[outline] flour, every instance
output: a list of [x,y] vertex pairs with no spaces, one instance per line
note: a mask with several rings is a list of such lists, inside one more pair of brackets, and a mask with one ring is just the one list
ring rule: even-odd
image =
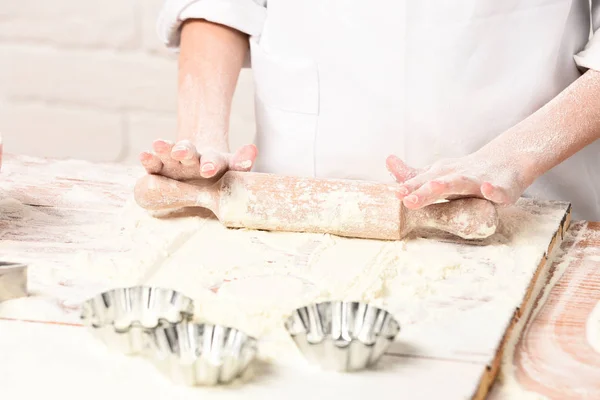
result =
[[[31,220],[35,218],[44,218],[45,214],[36,211],[33,207],[25,206],[19,201],[13,198],[5,196],[1,191],[0,194],[0,209],[2,212],[2,217],[11,221],[26,221]],[[0,238],[2,233],[5,232],[0,232]]]
[[[229,227],[243,227],[258,230],[306,232],[324,232],[353,237],[367,237],[385,239],[397,238],[402,227],[399,201],[395,195],[395,186],[377,186],[367,182],[332,180],[321,180],[313,182],[307,178],[291,179],[258,174],[254,175],[229,173],[224,175],[222,182],[218,209],[216,213],[223,224]],[[265,187],[272,188],[265,191]]]
[[252,161],[250,160],[244,160],[246,161],[242,161],[236,164],[237,167],[241,169],[246,170],[250,169],[252,165]]
[[361,193],[332,192],[327,194],[323,202],[323,211],[317,217],[315,222],[320,220],[333,221],[340,228],[353,225],[366,226],[365,220],[365,216],[360,207],[361,204],[367,204],[373,200]]
[[196,318],[237,327],[260,339],[259,348],[260,357],[276,363],[293,364],[303,361],[284,328],[284,320],[296,308],[311,302],[330,300],[351,300],[366,301],[390,310],[402,325],[400,348],[393,345],[391,351],[397,354],[468,359],[478,362],[490,362],[512,314],[521,301],[532,276],[564,214],[564,208],[543,207],[524,199],[517,207],[501,208],[501,222],[496,234],[481,245],[466,246],[422,238],[399,241],[381,241],[344,238],[332,235],[228,229],[215,219],[195,217],[154,218],[131,201],[125,208],[119,221],[106,239],[110,243],[121,241],[129,250],[118,254],[83,253],[79,255],[78,268],[73,268],[71,279],[100,282],[105,288],[136,284],[145,284],[166,287],[181,291],[196,300]]
[[63,200],[74,202],[79,202],[79,203],[97,200],[102,199],[92,191],[86,190],[80,186],[76,185],[64,193],[62,196]]
[[248,218],[248,211],[252,204],[256,202],[255,196],[248,191],[237,181],[233,180],[231,184],[222,195],[219,205],[219,215],[222,220],[235,224],[244,226],[244,221]]
[[[465,228],[472,226],[474,220],[472,214],[466,211],[463,211],[451,219],[450,226],[456,226],[461,232],[465,232],[469,231]],[[473,232],[472,236],[464,235],[465,239],[484,237],[488,237],[495,233],[496,227],[495,225],[490,223],[484,225]]]
[[589,315],[586,328],[587,340],[594,350],[600,353],[600,301],[595,307],[591,314]]

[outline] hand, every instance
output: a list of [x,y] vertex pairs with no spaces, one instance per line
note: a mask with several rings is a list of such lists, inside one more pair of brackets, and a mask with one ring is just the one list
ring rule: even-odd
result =
[[498,136],[474,153],[465,157],[441,160],[422,170],[413,169],[394,156],[389,156],[386,163],[389,170],[401,185],[403,203],[409,209],[419,208],[440,200],[461,197],[481,197],[499,204],[513,204],[534,180],[576,153],[600,138],[600,72],[590,69],[557,96],[530,116]]
[[442,200],[466,197],[474,197],[483,198],[498,204],[511,204],[517,201],[523,192],[533,181],[533,177],[526,174],[526,169],[519,167],[519,163],[506,157],[506,152],[497,151],[491,155],[487,152],[477,152],[465,157],[450,159],[443,159],[423,169],[413,169],[397,157],[392,155],[387,158],[385,165],[400,185],[399,196],[408,209],[418,209]]
[[185,139],[174,144],[163,140],[156,140],[153,144],[153,153],[143,152],[140,156],[140,161],[148,173],[160,175],[177,180],[188,180],[218,178],[228,170],[241,171],[250,171],[257,157],[257,148],[253,145],[247,145],[242,147],[235,153],[224,152],[209,148],[200,150],[189,141]]

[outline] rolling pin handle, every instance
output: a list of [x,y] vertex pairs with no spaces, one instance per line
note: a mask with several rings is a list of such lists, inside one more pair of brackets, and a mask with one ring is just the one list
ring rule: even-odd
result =
[[412,229],[427,228],[443,231],[465,239],[484,239],[492,235],[497,229],[499,217],[495,205],[487,200],[475,198],[464,198],[443,203],[433,204],[417,210],[405,210],[405,212],[408,224]]
[[162,210],[175,209],[187,207],[202,207],[210,210],[216,215],[218,211],[219,193],[220,182],[197,185],[171,179],[163,176],[155,175],[146,175],[137,182],[134,189],[134,196],[135,200],[139,206],[148,210]]

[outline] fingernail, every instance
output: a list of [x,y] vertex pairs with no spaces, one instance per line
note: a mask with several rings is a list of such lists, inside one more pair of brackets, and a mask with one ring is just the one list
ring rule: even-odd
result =
[[[403,195],[407,195],[409,194],[409,190],[408,188],[404,186],[400,186],[398,190],[399,190],[399,193]],[[413,195],[412,197],[414,197]]]
[[411,195],[405,198],[405,200],[409,203],[415,204],[419,201],[418,200],[417,196],[413,195]]
[[181,145],[177,145],[173,147],[172,151],[183,151],[187,150],[185,146]]
[[213,163],[205,163],[201,168],[201,172],[210,172],[215,170],[215,167]]

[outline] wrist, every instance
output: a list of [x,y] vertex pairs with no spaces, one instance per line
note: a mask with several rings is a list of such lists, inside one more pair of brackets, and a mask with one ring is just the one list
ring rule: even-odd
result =
[[178,134],[178,140],[188,140],[195,146],[199,153],[204,152],[208,150],[213,150],[219,152],[229,152],[229,148],[226,134],[206,134],[202,132],[197,132],[193,133],[183,134]]
[[[223,113],[220,116],[215,113],[204,112],[193,115],[180,111],[178,121],[178,131],[177,136],[179,140],[189,140],[198,149],[210,149],[222,152],[229,152],[228,137],[228,131],[229,127],[228,120],[228,113]],[[186,106],[183,110],[190,109]]]
[[539,159],[536,155],[517,151],[509,162],[513,167],[515,173],[518,178],[520,186],[524,189],[530,186],[537,178],[544,173],[540,171],[540,166]]
[[478,160],[485,160],[494,165],[498,175],[510,176],[515,185],[524,190],[532,184],[543,173],[540,169],[540,165],[539,155],[523,151],[517,146],[512,146],[507,142],[502,141],[498,138],[485,145],[473,154]]
[[200,151],[204,151],[208,149],[214,150],[220,152],[229,152],[228,137],[228,132],[223,128],[214,126],[212,127],[205,127],[192,129],[178,130],[177,139],[180,140],[188,140]]

